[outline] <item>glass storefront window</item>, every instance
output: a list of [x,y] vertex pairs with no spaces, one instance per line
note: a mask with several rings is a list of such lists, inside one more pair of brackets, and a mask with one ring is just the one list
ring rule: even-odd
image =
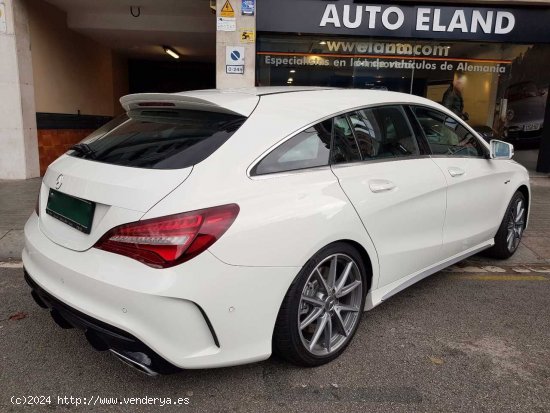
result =
[[491,132],[491,137],[520,140],[538,136],[542,128],[549,78],[545,70],[541,70],[550,60],[550,45],[523,45],[504,43],[482,43],[462,41],[423,41],[411,39],[401,39],[326,37],[318,35],[276,34],[259,34],[257,45],[256,79],[259,86],[278,85],[311,86],[324,86],[386,90],[416,94],[444,104],[480,131],[484,128]]

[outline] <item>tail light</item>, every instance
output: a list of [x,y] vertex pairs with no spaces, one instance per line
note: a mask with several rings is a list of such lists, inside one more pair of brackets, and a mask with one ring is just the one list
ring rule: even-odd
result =
[[203,252],[219,239],[233,223],[239,212],[239,207],[235,203],[221,206],[125,224],[114,228],[108,232],[93,247],[129,257],[155,268],[167,268],[187,261]]

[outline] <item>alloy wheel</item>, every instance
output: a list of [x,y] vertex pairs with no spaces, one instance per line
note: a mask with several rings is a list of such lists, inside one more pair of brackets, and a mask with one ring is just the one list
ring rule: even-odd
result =
[[525,224],[525,212],[524,201],[520,198],[510,212],[510,214],[507,229],[508,230],[506,239],[507,247],[510,252],[514,252],[518,247],[524,230]]
[[312,354],[318,356],[326,356],[334,353],[349,340],[360,318],[361,305],[364,288],[360,270],[356,262],[346,254],[335,254],[329,256],[317,265],[308,278],[301,295],[298,313],[298,328],[301,340],[305,348]]

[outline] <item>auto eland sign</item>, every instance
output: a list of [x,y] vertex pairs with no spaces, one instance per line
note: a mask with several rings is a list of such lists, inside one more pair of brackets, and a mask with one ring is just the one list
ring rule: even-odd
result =
[[511,42],[518,43],[550,43],[550,8],[511,8],[475,7],[427,5],[418,6],[398,4],[371,4],[363,1],[343,0],[322,1],[318,0],[265,0],[258,3],[257,30],[265,32],[304,33],[312,34],[374,36],[428,39],[442,39]]

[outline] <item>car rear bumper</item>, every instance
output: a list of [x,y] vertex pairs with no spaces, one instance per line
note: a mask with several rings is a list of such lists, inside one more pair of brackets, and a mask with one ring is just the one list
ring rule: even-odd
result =
[[87,339],[94,349],[101,351],[110,350],[123,361],[149,375],[177,373],[180,369],[165,360],[138,339],[124,331],[104,323],[76,310],[57,299],[42,288],[24,271],[25,280],[32,290],[32,297],[40,307],[48,309],[54,321],[62,328],[78,328],[83,330]]
[[37,216],[33,214],[25,226],[25,248],[23,252],[23,262],[35,297],[51,309],[59,324],[65,322],[86,331],[88,339],[100,349],[111,349],[122,359],[128,352],[141,353],[150,358],[152,371],[169,372],[179,368],[200,368],[228,366],[266,359],[271,355],[271,340],[276,317],[284,295],[299,269],[295,267],[246,267],[226,265],[207,251],[183,265],[167,269],[154,269],[128,258],[92,248],[83,252],[73,251],[55,244],[41,233]]

